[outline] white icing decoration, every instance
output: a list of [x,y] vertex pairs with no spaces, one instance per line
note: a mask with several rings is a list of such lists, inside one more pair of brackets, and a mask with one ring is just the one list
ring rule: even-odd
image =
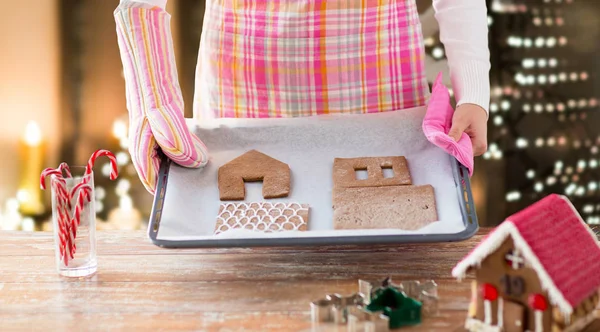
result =
[[520,255],[519,251],[516,247],[515,250],[513,252],[506,255],[506,259],[510,261],[511,263],[512,268],[515,269],[515,270],[520,268],[520,264],[524,264],[524,260]]
[[535,318],[535,332],[543,332],[543,313],[542,311],[536,310],[534,314]]
[[499,327],[503,327],[503,298],[499,298],[498,305],[498,310],[497,315],[498,325]]
[[267,233],[271,232],[292,231],[297,231],[304,225],[308,224],[299,214],[302,212],[308,212],[308,207],[303,207],[298,203],[285,203],[253,202],[251,203],[226,203],[222,204],[222,211],[217,218],[217,224],[221,224],[215,231],[215,235],[235,229],[243,229]]
[[468,318],[465,323],[465,327],[468,331],[475,332],[502,332],[503,328],[496,326],[492,326],[481,321],[473,318]]
[[485,300],[484,303],[484,313],[485,323],[487,324],[491,324],[492,316],[491,302],[489,300]]

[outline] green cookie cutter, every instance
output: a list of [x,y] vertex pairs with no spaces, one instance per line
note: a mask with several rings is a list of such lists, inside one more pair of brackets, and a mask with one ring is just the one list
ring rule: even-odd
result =
[[394,329],[406,326],[416,325],[421,323],[421,315],[422,303],[414,299],[409,297],[401,291],[393,287],[384,287],[375,291],[370,303],[364,308],[368,311],[373,313],[382,312],[385,316],[389,317],[389,328]]
[[370,303],[371,299],[374,295],[376,291],[382,288],[389,287],[393,288],[404,293],[409,297],[414,299],[422,303],[422,317],[424,318],[436,316],[438,313],[438,305],[439,299],[437,289],[438,287],[434,280],[429,280],[422,282],[415,280],[401,281],[403,282],[397,283],[393,282],[391,278],[389,277],[381,281],[375,281],[359,280],[359,291],[364,297],[366,304]]

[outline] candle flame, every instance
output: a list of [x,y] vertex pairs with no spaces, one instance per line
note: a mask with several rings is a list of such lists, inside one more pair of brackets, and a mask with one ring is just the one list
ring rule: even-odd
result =
[[32,121],[31,121],[27,124],[25,132],[25,143],[30,146],[36,146],[40,144],[42,139],[42,136],[41,131],[39,126],[36,122]]

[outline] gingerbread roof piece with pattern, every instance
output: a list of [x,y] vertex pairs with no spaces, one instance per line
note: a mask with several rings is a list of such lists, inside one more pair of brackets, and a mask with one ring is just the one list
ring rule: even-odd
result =
[[287,197],[290,191],[290,185],[291,177],[289,165],[255,150],[251,150],[220,167],[218,171],[218,185],[221,200],[243,200],[245,197],[245,186],[244,182],[263,182],[263,196],[265,199]]
[[284,203],[280,202],[276,203],[263,202],[241,203],[230,203],[221,204],[215,228],[215,235],[235,229],[242,229],[267,233],[273,232],[290,231],[308,231],[309,207],[307,204],[289,203]]

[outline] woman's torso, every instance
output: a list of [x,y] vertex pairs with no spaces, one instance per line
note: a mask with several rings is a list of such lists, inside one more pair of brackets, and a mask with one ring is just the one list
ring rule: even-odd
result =
[[419,18],[414,0],[207,0],[196,78],[194,113],[197,118],[221,118],[291,117],[341,113],[369,113],[396,110],[424,105],[428,92],[424,69],[424,53]]

